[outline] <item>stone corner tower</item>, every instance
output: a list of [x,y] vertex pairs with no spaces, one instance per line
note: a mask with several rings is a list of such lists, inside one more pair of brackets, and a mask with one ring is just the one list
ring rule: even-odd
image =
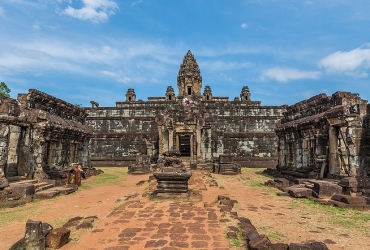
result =
[[200,70],[198,65],[190,49],[184,57],[183,62],[180,67],[177,79],[178,93],[178,97],[182,97],[201,96],[202,82],[202,78],[200,74]]

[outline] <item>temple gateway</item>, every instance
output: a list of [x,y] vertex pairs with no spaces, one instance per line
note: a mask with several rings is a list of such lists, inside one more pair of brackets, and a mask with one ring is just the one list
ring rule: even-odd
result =
[[91,139],[91,158],[93,166],[121,165],[125,166],[134,161],[136,154],[148,155],[154,163],[162,153],[169,151],[176,150],[180,152],[183,161],[191,161],[199,163],[210,162],[223,154],[232,154],[235,161],[250,166],[275,167],[278,159],[278,139],[274,131],[278,120],[282,118],[287,106],[260,106],[260,101],[252,101],[249,89],[246,85],[241,90],[240,97],[236,97],[231,100],[227,97],[214,96],[209,85],[203,87],[202,78],[198,64],[192,53],[188,51],[184,58],[179,70],[177,80],[177,96],[172,86],[168,86],[163,97],[149,97],[147,101],[137,100],[134,89],[128,89],[125,101],[117,102],[115,107],[98,107],[86,108],[88,115],[86,122],[93,127],[95,132]]

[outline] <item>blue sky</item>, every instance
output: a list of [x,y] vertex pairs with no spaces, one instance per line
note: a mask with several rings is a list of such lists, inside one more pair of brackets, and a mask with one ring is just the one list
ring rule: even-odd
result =
[[261,105],[275,105],[292,104],[320,93],[332,94],[337,91],[358,92],[363,99],[370,100],[370,0],[364,0],[216,0],[19,0],[0,0],[0,81],[4,81],[11,90],[11,97],[16,98],[18,93],[25,93],[32,87],[74,104],[90,105],[91,99],[103,106],[115,106],[115,101],[124,101],[127,88],[134,88],[138,99],[145,100],[149,97],[164,96],[167,86],[173,86],[177,95],[177,75],[184,56],[188,50],[192,51],[199,65],[203,79],[203,86],[210,85],[214,96],[229,96],[230,100],[239,95],[243,86],[249,86],[252,100],[261,101]]

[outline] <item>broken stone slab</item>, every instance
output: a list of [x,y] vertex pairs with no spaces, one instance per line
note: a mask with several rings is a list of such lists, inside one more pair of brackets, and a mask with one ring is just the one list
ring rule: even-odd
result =
[[233,161],[233,156],[229,154],[222,154],[224,155],[219,155],[219,163],[221,164],[232,163]]
[[314,193],[312,194],[318,198],[327,197],[331,197],[336,194],[341,194],[342,192],[342,187],[339,185],[326,181],[312,181],[314,185],[313,188]]
[[35,189],[33,184],[31,183],[25,182],[27,183],[21,183],[17,182],[19,183],[10,183],[9,187],[10,187],[14,194],[15,193],[21,196],[20,197],[24,198],[28,197],[32,197],[35,193]]
[[331,198],[332,200],[341,202],[346,204],[357,205],[366,205],[367,203],[367,199],[361,196],[352,196],[341,194],[336,194]]
[[267,236],[262,234],[263,235],[259,235],[255,238],[249,241],[248,246],[249,244],[249,248],[247,249],[258,250],[267,249],[271,249],[271,242],[268,238]]
[[35,192],[38,192],[49,189],[54,187],[55,185],[47,183],[46,184],[39,186],[35,189]]
[[284,243],[272,243],[270,249],[273,250],[287,250],[289,249],[289,245]]
[[59,228],[54,229],[47,235],[46,240],[46,246],[53,249],[58,249],[67,244],[69,239],[70,233],[71,231],[68,229],[64,227]]
[[313,194],[312,189],[307,188],[303,187],[296,187],[292,186],[292,187],[286,189],[288,193],[291,197],[297,198],[301,198],[312,197]]
[[346,178],[342,178],[339,184],[340,186],[354,188],[370,188],[370,178],[362,177],[344,177]]
[[290,243],[289,248],[289,250],[329,250],[325,243],[321,242],[311,242],[309,243]]
[[34,198],[43,199],[49,199],[54,197],[60,194],[60,191],[56,190],[46,190],[42,191],[35,193]]
[[75,191],[74,187],[66,187],[61,186],[57,187],[53,187],[47,190],[52,191],[58,191],[62,194],[67,195],[71,193],[75,192]]

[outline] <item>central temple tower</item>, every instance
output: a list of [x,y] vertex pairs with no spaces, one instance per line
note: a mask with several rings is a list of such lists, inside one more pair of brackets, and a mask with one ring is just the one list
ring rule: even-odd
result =
[[190,49],[184,57],[183,62],[180,67],[177,79],[178,92],[178,96],[183,98],[187,97],[196,96],[201,96],[202,82],[202,78],[200,74],[200,70],[198,65]]

